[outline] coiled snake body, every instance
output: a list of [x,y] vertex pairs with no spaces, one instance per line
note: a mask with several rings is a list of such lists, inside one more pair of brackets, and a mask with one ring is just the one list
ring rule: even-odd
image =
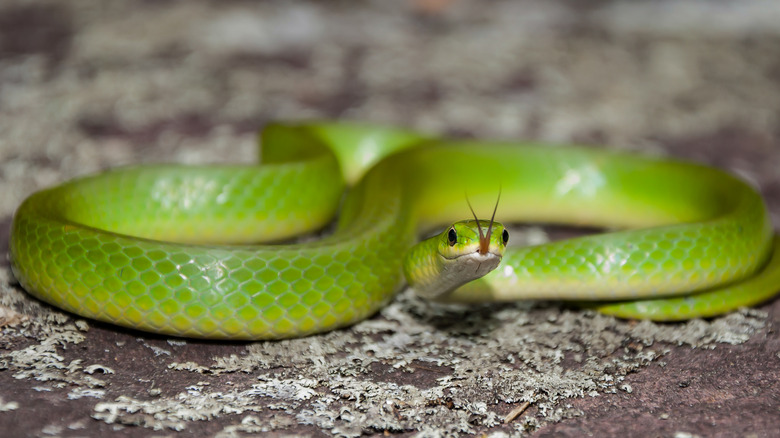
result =
[[[400,129],[332,123],[271,126],[263,132],[262,166],[143,166],[126,168],[76,180],[33,194],[19,208],[13,221],[10,252],[14,274],[29,293],[58,307],[83,316],[141,330],[187,337],[242,339],[277,339],[326,331],[365,319],[387,303],[404,282],[402,271],[423,277],[441,273],[414,263],[435,263],[439,256],[410,251],[420,230],[468,216],[465,193],[478,211],[491,211],[500,186],[499,218],[507,222],[526,221],[616,228],[620,231],[506,251],[498,269],[446,296],[455,301],[515,300],[525,298],[625,301],[598,305],[600,310],[620,316],[672,320],[714,315],[769,299],[780,287],[780,259],[764,202],[753,188],[729,174],[704,166],[593,149],[522,144],[438,140]],[[279,240],[324,227],[338,211],[336,230],[318,241],[275,245],[258,243]]]

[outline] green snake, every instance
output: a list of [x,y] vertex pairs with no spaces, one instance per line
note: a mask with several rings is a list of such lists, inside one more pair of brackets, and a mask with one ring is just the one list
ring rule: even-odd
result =
[[[397,128],[326,122],[267,126],[261,134],[261,165],[182,166],[164,165],[128,167],[78,179],[33,194],[18,208],[11,227],[10,256],[16,279],[35,297],[78,315],[135,329],[184,337],[236,339],[279,339],[327,331],[365,319],[387,304],[406,281],[423,296],[459,302],[509,301],[528,298],[591,301],[601,311],[622,317],[673,320],[712,316],[769,299],[780,287],[780,255],[764,200],[751,186],[723,171],[700,165],[599,149],[530,144],[440,139]],[[443,232],[414,246],[420,235],[457,218],[470,217],[467,195],[477,212],[494,212],[499,192],[498,217],[505,222],[559,223],[604,228],[613,231],[536,246],[506,248],[507,232],[499,222],[470,220],[447,226]]]

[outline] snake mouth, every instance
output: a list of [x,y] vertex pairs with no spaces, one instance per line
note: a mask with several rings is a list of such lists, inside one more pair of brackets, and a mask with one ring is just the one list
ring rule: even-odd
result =
[[456,263],[460,265],[462,270],[473,273],[474,278],[480,277],[495,269],[501,261],[502,255],[491,252],[483,253],[480,251],[473,252],[462,255]]
[[486,253],[482,253],[478,248],[477,250],[465,252],[464,253],[452,256],[445,256],[440,254],[444,259],[449,260],[457,260],[482,262],[486,262],[494,260],[494,259],[500,262],[504,254],[488,250],[490,251]]
[[447,255],[439,253],[439,256],[447,260],[470,259],[482,261],[487,261],[496,258],[500,261],[503,256],[503,253],[494,251],[490,249],[484,253],[482,251],[480,247],[472,251],[465,251],[462,253],[454,255]]
[[486,262],[494,260],[498,260],[500,262],[502,255],[493,252],[489,252],[483,253],[480,251],[476,251],[473,253],[469,254],[471,259],[481,262]]

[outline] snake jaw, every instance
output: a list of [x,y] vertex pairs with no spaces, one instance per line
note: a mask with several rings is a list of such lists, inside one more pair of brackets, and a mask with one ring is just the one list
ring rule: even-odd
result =
[[454,278],[458,278],[457,283],[463,284],[481,277],[495,269],[501,263],[502,255],[492,252],[488,252],[484,254],[478,251],[461,256],[456,263],[453,263],[449,269],[449,273]]
[[421,282],[411,285],[417,295],[427,299],[441,299],[457,288],[469,282],[482,277],[497,268],[502,258],[502,254],[490,251],[484,255],[477,251],[465,253],[454,259],[441,258],[440,272],[434,279],[430,277],[431,282]]

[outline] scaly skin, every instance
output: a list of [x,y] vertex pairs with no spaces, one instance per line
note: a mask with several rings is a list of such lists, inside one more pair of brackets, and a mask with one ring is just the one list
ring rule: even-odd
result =
[[[606,306],[605,311],[631,316],[673,319],[706,316],[765,300],[776,292],[780,276],[770,222],[762,199],[752,188],[732,176],[708,167],[597,150],[529,145],[429,140],[412,132],[378,127],[326,123],[294,126],[274,125],[263,131],[263,166],[152,166],[121,169],[81,179],[33,194],[20,206],[13,221],[10,250],[13,269],[21,284],[34,296],[79,315],[132,328],[176,336],[236,339],[278,339],[331,330],[364,319],[387,303],[402,284],[402,260],[421,229],[469,216],[464,195],[467,191],[477,211],[490,211],[500,185],[502,194],[498,217],[505,221],[553,222],[632,229],[529,248],[508,249],[497,271],[452,293],[452,300],[551,298],[578,300],[656,299],[661,296],[706,291],[686,298]],[[325,226],[332,218],[345,185],[339,169],[352,187],[344,200],[335,232],[316,242],[271,245],[256,243],[282,239]]]

